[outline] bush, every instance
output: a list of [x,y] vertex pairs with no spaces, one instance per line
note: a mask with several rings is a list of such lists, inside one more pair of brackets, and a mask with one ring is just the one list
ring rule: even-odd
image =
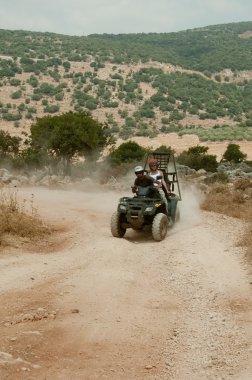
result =
[[55,113],[59,111],[60,107],[57,105],[48,105],[44,108],[44,112],[51,113]]
[[35,208],[34,207],[32,198],[30,206],[31,211],[25,209],[25,199],[22,203],[17,201],[16,193],[1,192],[0,195],[0,243],[3,243],[3,235],[5,234],[31,238],[38,238],[50,233],[49,228],[45,226],[41,219],[39,217]]
[[144,157],[146,153],[146,149],[145,149],[138,144],[132,141],[130,141],[122,144],[117,148],[111,152],[107,159],[110,164],[114,166],[129,162],[136,162],[141,161]]
[[15,86],[15,87],[20,85],[21,83],[21,81],[19,79],[13,78],[11,79],[10,80],[10,84],[11,86]]
[[0,133],[0,158],[2,159],[8,157],[8,158],[12,157],[17,154],[18,154],[20,146],[21,138],[14,136],[12,136],[7,132],[1,130]]
[[60,101],[62,101],[64,97],[64,93],[62,92],[58,93],[55,95],[55,100]]
[[240,146],[236,144],[229,144],[227,147],[227,148],[223,155],[223,159],[237,163],[241,162],[245,160],[247,155],[241,152],[240,150]]
[[21,98],[22,94],[23,93],[19,90],[17,91],[12,93],[11,96],[12,99],[17,99]]
[[210,155],[206,154],[208,150],[208,147],[200,146],[190,147],[187,151],[182,152],[178,157],[177,160],[180,164],[188,166],[193,169],[197,170],[201,169],[205,169],[206,171],[215,172],[217,169],[218,163],[215,155]]
[[238,180],[234,183],[234,188],[235,190],[239,190],[244,191],[249,188],[252,188],[252,180],[247,178],[243,178]]
[[210,176],[205,178],[204,181],[206,184],[221,183],[227,183],[229,182],[229,178],[227,174],[224,172],[218,172],[214,173]]
[[174,154],[175,152],[171,147],[171,146],[162,145],[156,149],[155,150],[154,152],[165,153],[170,153]]
[[22,117],[20,113],[13,114],[11,113],[4,113],[2,117],[3,117],[4,120],[11,121],[16,121],[21,119]]

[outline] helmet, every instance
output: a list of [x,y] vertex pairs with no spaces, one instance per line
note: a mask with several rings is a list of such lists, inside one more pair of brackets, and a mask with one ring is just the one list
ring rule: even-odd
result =
[[153,164],[157,166],[158,166],[158,160],[153,158],[149,160],[149,166],[152,166]]
[[136,166],[134,170],[136,172],[134,173],[144,172],[144,168],[141,166]]

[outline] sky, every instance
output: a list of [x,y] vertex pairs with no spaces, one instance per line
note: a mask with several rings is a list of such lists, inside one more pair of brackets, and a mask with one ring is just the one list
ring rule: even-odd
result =
[[0,0],[0,29],[21,30],[44,32],[51,32],[70,35],[84,36],[95,33],[110,33],[114,34],[125,33],[155,33],[173,32],[211,25],[252,20],[252,0],[246,0]]

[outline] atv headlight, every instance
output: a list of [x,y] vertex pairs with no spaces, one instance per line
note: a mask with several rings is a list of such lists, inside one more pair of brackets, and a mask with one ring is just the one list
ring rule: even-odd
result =
[[120,211],[126,211],[126,206],[125,206],[121,204],[119,206]]
[[151,207],[147,207],[145,210],[145,212],[151,212],[153,209],[152,205]]

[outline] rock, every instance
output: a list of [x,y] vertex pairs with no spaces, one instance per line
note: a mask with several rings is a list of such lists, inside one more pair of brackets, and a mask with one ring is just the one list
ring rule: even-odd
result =
[[245,178],[247,178],[252,179],[252,172],[247,172],[249,173],[244,173]]
[[25,185],[29,183],[29,178],[27,176],[19,175],[18,177],[17,175],[17,180],[19,181],[21,185]]
[[1,168],[0,171],[0,177],[9,176],[10,174],[10,173],[7,169],[3,168]]
[[197,169],[197,174],[204,175],[208,174],[206,173],[208,172],[204,169],[199,169],[198,171]]
[[12,181],[11,179],[10,186],[13,187],[20,187],[21,185],[21,184],[17,179],[13,179]]
[[35,185],[38,181],[37,177],[34,175],[30,177],[29,182],[30,185]]
[[79,309],[73,309],[72,308],[71,313],[79,313]]
[[145,369],[149,370],[153,368],[153,366],[151,365],[147,365],[146,364]]
[[38,331],[24,331],[23,334],[36,335],[43,335]]
[[42,368],[40,365],[34,364],[32,366],[33,369],[38,369]]
[[194,169],[189,168],[188,166],[177,164],[177,169],[178,173],[186,175],[192,174],[196,173],[196,170]]
[[31,370],[27,367],[22,367],[21,370],[23,371],[30,372]]
[[2,182],[4,184],[8,184],[15,178],[11,175],[6,175],[2,177],[0,177],[0,182]]
[[50,182],[50,177],[51,176],[47,175],[46,176],[42,178],[39,182],[40,185],[45,186],[49,186],[51,181]]

